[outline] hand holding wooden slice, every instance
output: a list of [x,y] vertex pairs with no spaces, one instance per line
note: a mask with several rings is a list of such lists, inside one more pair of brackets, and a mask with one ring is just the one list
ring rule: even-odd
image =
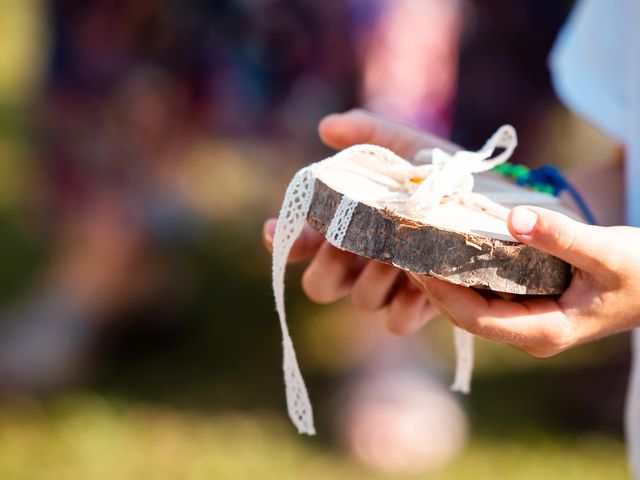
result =
[[[282,332],[284,381],[289,416],[300,433],[314,434],[313,410],[299,367],[287,324],[284,300],[284,284],[286,264],[291,249],[304,228],[305,219],[336,247],[416,273],[430,275],[456,284],[514,294],[560,294],[566,287],[571,277],[571,266],[552,256],[517,242],[507,231],[505,220],[509,207],[521,204],[536,205],[563,211],[555,198],[517,187],[488,174],[473,175],[486,171],[507,160],[517,144],[516,131],[509,125],[500,128],[479,152],[460,151],[452,155],[437,149],[419,152],[415,159],[427,158],[430,162],[422,165],[411,164],[385,148],[372,145],[354,145],[329,158],[299,170],[289,183],[279,215],[273,239],[272,281],[275,301]],[[456,371],[452,390],[469,393],[473,364],[473,335],[454,326],[454,343],[456,350]]]
[[316,182],[307,218],[310,225],[326,237],[344,198],[352,200],[355,205],[349,222],[340,239],[339,247],[350,252],[415,273],[428,275],[461,285],[514,294],[560,294],[566,289],[571,277],[572,267],[560,259],[516,241],[507,230],[504,213],[510,208],[520,204],[540,206],[572,215],[559,204],[555,197],[516,186],[494,174],[484,173],[476,176],[473,185],[474,195],[445,198],[441,204],[427,212],[415,211],[412,196],[416,184],[426,180],[416,177],[412,166],[388,150],[373,146],[356,146],[341,152],[327,161],[320,162],[313,171]]

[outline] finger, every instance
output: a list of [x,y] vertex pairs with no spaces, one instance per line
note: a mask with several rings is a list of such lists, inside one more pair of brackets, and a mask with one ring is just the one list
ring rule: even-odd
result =
[[356,278],[354,274],[354,267],[358,259],[354,254],[338,249],[325,241],[320,247],[314,259],[304,273],[302,279],[302,287],[308,297],[316,303],[330,303],[339,300],[348,294]]
[[[295,262],[311,258],[318,250],[323,242],[324,238],[315,230],[306,224],[301,234],[294,244],[290,252],[288,259],[289,262]],[[268,219],[263,226],[263,242],[268,251],[272,252],[272,245],[277,223],[277,219]]]
[[487,299],[471,288],[464,287],[426,276],[419,276],[420,280],[430,301],[442,311],[456,325],[476,335],[492,340],[513,345],[535,356],[544,357],[558,353],[574,343],[568,321],[556,302],[548,298],[535,299],[519,303],[499,298]]
[[555,256],[587,272],[599,272],[608,270],[606,258],[608,258],[611,247],[610,241],[605,241],[602,227],[591,226],[574,220],[560,213],[536,207],[516,207],[511,210],[507,219],[507,225],[510,232],[517,240]]
[[319,124],[319,136],[325,144],[336,149],[342,149],[356,144],[367,143],[383,146],[406,158],[411,159],[418,150],[425,148],[433,148],[437,147],[449,152],[455,152],[461,148],[456,145],[440,138],[421,131],[407,125],[385,119],[359,109],[354,109],[344,113],[332,114],[325,117]]
[[390,296],[392,290],[401,273],[398,269],[389,265],[375,261],[368,261],[362,272],[361,272],[351,290],[351,298],[352,302],[356,307],[371,311],[375,311],[380,309],[388,303]]
[[411,282],[404,281],[393,297],[386,313],[386,324],[389,331],[399,335],[410,334],[417,331],[435,316],[436,312],[429,302],[423,291],[414,286]]
[[436,307],[457,326],[469,330],[469,327],[478,316],[486,315],[488,308],[488,300],[478,293],[471,289],[440,280],[424,275],[410,274],[421,286],[432,304]]

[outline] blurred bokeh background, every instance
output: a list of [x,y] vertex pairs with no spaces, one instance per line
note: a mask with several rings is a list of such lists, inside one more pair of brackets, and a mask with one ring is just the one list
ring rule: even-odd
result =
[[[0,0],[0,478],[141,478],[291,478],[578,479],[626,478],[621,422],[628,358],[627,337],[611,338],[541,362],[504,346],[480,342],[472,395],[461,400],[470,426],[468,444],[437,472],[414,458],[410,445],[447,444],[451,435],[442,427],[405,432],[388,425],[353,436],[348,429],[357,429],[346,405],[358,410],[362,392],[421,399],[421,386],[384,381],[370,390],[359,388],[385,369],[448,381],[452,370],[451,334],[444,321],[436,321],[423,334],[404,339],[386,338],[380,317],[367,317],[347,304],[317,307],[302,296],[297,280],[303,267],[290,268],[287,301],[300,360],[318,411],[320,436],[299,438],[286,417],[281,375],[281,348],[270,288],[270,258],[259,239],[263,220],[276,214],[287,182],[296,169],[331,153],[317,139],[316,126],[324,114],[360,106],[445,136],[475,149],[502,123],[513,123],[522,139],[516,160],[531,165],[553,163],[571,170],[612,156],[612,142],[562,108],[552,93],[545,57],[571,6],[568,0],[443,0]],[[432,407],[415,401],[392,417],[412,424],[411,409]]]

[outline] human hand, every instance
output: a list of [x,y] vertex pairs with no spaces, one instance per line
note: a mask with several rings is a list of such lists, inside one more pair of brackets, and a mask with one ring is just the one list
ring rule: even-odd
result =
[[[294,262],[313,258],[302,278],[303,289],[310,299],[319,303],[332,303],[350,294],[353,305],[371,311],[385,310],[388,330],[402,335],[416,331],[437,314],[437,310],[431,305],[423,291],[413,283],[411,279],[395,267],[354,255],[336,248],[326,242],[320,234],[307,225],[291,250],[289,260]],[[361,110],[353,110],[345,113],[329,115],[322,120],[319,126],[319,134],[325,144],[336,149],[343,149],[355,144],[368,143],[386,147],[405,158],[411,159],[419,149],[437,147],[450,152],[457,151],[458,147],[444,140],[401,124],[382,119]],[[263,226],[263,237],[266,247],[271,250],[276,223],[276,219],[269,219]]]
[[521,242],[561,258],[575,267],[572,280],[567,290],[559,297],[544,297],[522,300],[485,297],[475,290],[421,275],[413,275],[423,288],[432,303],[454,324],[476,335],[515,346],[536,357],[543,358],[551,356],[583,343],[640,326],[640,249],[640,229],[629,227],[605,227],[589,226],[552,211],[533,207],[516,207],[510,213],[507,222],[510,233]]

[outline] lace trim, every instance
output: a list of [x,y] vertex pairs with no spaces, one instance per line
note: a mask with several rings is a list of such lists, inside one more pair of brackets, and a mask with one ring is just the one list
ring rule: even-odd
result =
[[284,280],[286,264],[292,246],[303,230],[313,195],[315,184],[315,179],[313,175],[313,166],[308,166],[299,171],[292,179],[286,191],[285,198],[279,214],[276,230],[274,235],[273,244],[272,281],[276,307],[279,316],[282,335],[283,351],[283,366],[287,405],[289,416],[299,432],[311,435],[315,434],[312,409],[308,394],[298,363],[286,321],[286,317],[284,301]]
[[470,333],[460,328],[454,326],[453,329],[455,352],[456,352],[456,368],[453,382],[451,386],[451,390],[467,394],[470,392],[470,387],[474,364],[474,336]]
[[340,248],[352,219],[353,214],[358,202],[351,199],[344,195],[336,210],[331,222],[328,228],[326,236],[327,241],[335,247]]

